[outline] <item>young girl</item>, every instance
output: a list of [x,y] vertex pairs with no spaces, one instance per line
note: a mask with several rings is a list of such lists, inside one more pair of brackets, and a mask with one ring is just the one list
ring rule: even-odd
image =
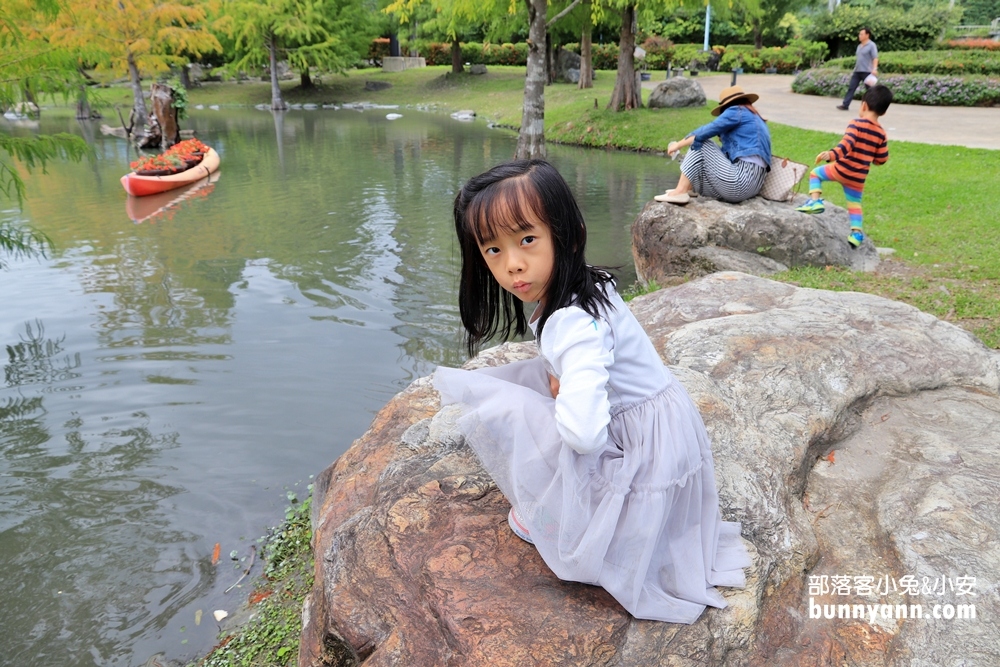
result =
[[[533,160],[502,164],[468,181],[455,199],[454,217],[462,254],[459,306],[471,354],[483,340],[534,331],[541,355],[534,359],[476,371],[438,368],[434,381],[444,404],[463,404],[459,427],[513,508],[507,518],[514,532],[535,545],[545,562],[560,579],[603,586],[635,617],[692,624],[707,606],[727,606],[713,586],[744,586],[743,570],[750,562],[739,538],[740,524],[721,521],[709,440],[696,406],[661,361],[650,340],[615,290],[611,275],[584,262],[586,228],[580,211],[563,177],[545,161]],[[519,302],[538,302],[528,321]]]

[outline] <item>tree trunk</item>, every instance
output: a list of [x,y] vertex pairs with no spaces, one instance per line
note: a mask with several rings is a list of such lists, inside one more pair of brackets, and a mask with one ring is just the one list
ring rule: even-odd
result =
[[159,125],[161,133],[161,148],[167,149],[180,141],[180,131],[177,110],[174,106],[174,90],[166,84],[154,83],[151,88],[151,101],[154,115]]
[[300,87],[304,89],[309,89],[316,88],[311,78],[309,69],[307,66],[300,74]]
[[452,74],[459,74],[464,72],[464,66],[462,58],[460,42],[457,37],[452,41],[451,48]]
[[525,0],[528,4],[529,22],[529,37],[522,120],[518,139],[516,157],[522,159],[545,157],[544,120],[544,88],[546,79],[545,54],[547,0]]
[[180,68],[179,79],[182,85],[186,90],[190,90],[192,86],[191,82],[190,73],[190,63],[184,63]]
[[761,22],[759,20],[752,22],[752,27],[754,38],[754,44],[756,49],[760,49],[763,48],[763,42],[762,27]]
[[127,62],[133,93],[133,107],[134,117],[133,132],[137,134],[147,122],[148,114],[144,99],[140,74],[133,55],[130,51],[127,55]]
[[277,49],[274,33],[270,33],[268,40],[268,44],[270,68],[270,74],[272,97],[271,110],[286,110],[287,106],[282,99],[280,87],[278,81],[278,72]]
[[546,49],[545,54],[546,76],[546,85],[550,85],[556,82],[556,69],[554,41],[551,33],[546,32]]
[[618,65],[615,85],[612,96],[607,108],[618,111],[635,109],[642,106],[640,93],[636,80],[637,79],[634,62],[635,38],[634,30],[635,12],[635,6],[631,5],[622,10],[622,22],[620,34]]
[[586,4],[586,15],[585,24],[582,30],[580,46],[581,50],[580,77],[578,85],[578,89],[593,88],[592,36],[593,27],[590,12],[590,2]]
[[89,100],[88,92],[85,85],[80,85],[78,95],[76,109],[76,120],[90,120],[92,116],[92,109]]

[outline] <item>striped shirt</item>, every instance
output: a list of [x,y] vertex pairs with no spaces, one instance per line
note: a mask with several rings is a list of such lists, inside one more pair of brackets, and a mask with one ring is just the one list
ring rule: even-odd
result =
[[843,179],[842,183],[846,186],[859,191],[863,190],[864,184],[871,164],[881,165],[888,161],[889,157],[885,131],[878,123],[858,117],[850,123],[843,138],[831,152],[833,156],[834,168]]

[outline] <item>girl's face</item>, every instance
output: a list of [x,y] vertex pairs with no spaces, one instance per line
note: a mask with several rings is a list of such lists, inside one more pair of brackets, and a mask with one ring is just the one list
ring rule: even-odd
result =
[[487,266],[501,287],[525,302],[539,302],[544,304],[546,293],[554,268],[554,247],[550,229],[544,223],[536,222],[521,230],[500,230],[497,237],[479,246]]

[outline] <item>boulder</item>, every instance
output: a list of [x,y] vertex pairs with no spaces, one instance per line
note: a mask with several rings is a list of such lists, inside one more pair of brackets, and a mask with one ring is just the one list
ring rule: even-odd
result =
[[[468,665],[747,666],[1000,664],[1000,627],[990,621],[1000,615],[1000,602],[993,588],[999,576],[1000,460],[995,434],[1000,431],[1000,356],[963,330],[903,304],[865,294],[817,291],[728,271],[634,299],[630,305],[667,364],[692,395],[712,437],[723,518],[740,521],[753,560],[745,590],[721,589],[730,607],[708,610],[690,626],[634,620],[600,588],[556,580],[532,547],[513,536],[506,524],[508,505],[457,432],[455,406],[441,410],[429,378],[419,379],[390,401],[359,441],[316,479],[313,506],[315,585],[304,607],[299,667],[326,665],[406,666]],[[908,583],[907,575],[921,584],[946,579],[938,594],[929,585],[906,603],[942,606],[975,603],[978,620],[885,620],[881,610],[904,599],[897,588],[883,595],[860,585],[882,578]],[[497,365],[536,354],[534,343],[507,344],[482,354],[469,365]],[[814,619],[809,614],[834,602],[866,606],[866,619]],[[834,574],[858,585],[842,596],[829,592]],[[960,576],[967,593],[971,576],[973,597],[955,591]]]
[[667,277],[684,275],[695,276],[722,270],[736,270],[762,275],[800,266],[845,266],[856,270],[873,271],[879,263],[878,251],[868,238],[857,250],[847,242],[850,225],[846,209],[829,204],[823,214],[805,214],[794,210],[806,198],[801,195],[791,203],[773,202],[756,196],[736,205],[705,197],[694,198],[684,206],[649,201],[632,225],[633,256],[638,277],[643,281],[664,281]]
[[578,54],[560,47],[556,53],[555,62],[555,80],[561,82],[573,82],[570,77],[569,70],[576,69],[576,82],[579,82],[579,73],[581,66],[581,56]]
[[482,75],[487,74],[488,70],[486,65],[481,63],[471,64],[469,70],[470,74],[475,75]]
[[659,83],[650,95],[648,102],[649,108],[703,107],[706,103],[706,97],[702,86],[696,81],[682,77],[674,77]]

